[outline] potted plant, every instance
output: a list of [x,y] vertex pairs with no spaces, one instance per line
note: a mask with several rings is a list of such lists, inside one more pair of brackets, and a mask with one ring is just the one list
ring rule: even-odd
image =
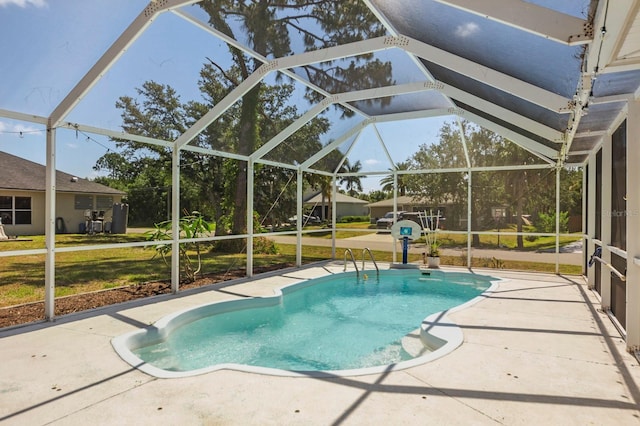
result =
[[425,235],[427,246],[426,261],[428,268],[439,268],[440,263],[439,250],[439,244],[437,240],[437,234],[439,227],[440,214],[439,210],[435,215],[432,210],[427,217],[425,210],[426,222],[424,227],[425,229]]
[[436,241],[435,232],[432,232],[427,235],[433,235],[433,240],[428,243],[427,262],[427,266],[430,268],[439,268],[440,263],[439,250],[438,248],[440,244]]

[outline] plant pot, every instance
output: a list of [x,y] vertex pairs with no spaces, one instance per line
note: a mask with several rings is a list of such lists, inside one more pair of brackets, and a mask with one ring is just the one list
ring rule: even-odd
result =
[[427,256],[427,264],[428,268],[439,268],[440,262],[440,257],[436,256],[435,257],[429,256]]

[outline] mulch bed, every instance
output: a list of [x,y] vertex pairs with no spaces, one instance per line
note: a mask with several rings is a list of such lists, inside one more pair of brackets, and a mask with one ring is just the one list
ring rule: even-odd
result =
[[[139,284],[107,290],[57,298],[55,302],[55,317],[73,313],[80,312],[101,307],[157,295],[171,293],[171,286],[169,282],[161,281]],[[0,328],[31,323],[44,320],[45,316],[44,302],[36,302],[27,304],[4,308],[0,308]],[[245,277],[246,273],[245,269],[236,269],[222,273],[207,275],[192,282],[180,283],[180,289],[185,290]],[[294,264],[285,263],[264,267],[254,267],[254,273],[258,274],[294,266]]]

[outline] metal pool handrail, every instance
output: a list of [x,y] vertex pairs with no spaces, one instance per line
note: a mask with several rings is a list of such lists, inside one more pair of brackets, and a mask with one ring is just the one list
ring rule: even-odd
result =
[[626,275],[617,270],[611,263],[609,263],[598,256],[593,256],[593,258],[611,270],[611,272],[615,274],[621,281],[626,282]]
[[355,258],[351,249],[346,249],[344,255],[344,270],[345,272],[347,268],[346,264],[347,260],[347,253],[349,253],[351,258],[352,262],[354,265],[357,275],[359,275],[359,271],[356,263]]
[[379,269],[377,264],[371,251],[368,247],[367,247],[363,249],[362,256],[362,269],[364,272],[365,266],[365,254],[368,252],[377,272],[377,276],[379,277]]

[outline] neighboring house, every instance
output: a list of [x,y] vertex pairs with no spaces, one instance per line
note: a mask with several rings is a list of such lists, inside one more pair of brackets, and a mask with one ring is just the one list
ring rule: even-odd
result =
[[[437,208],[437,206],[429,206],[423,198],[405,195],[405,196],[397,196],[397,211],[409,211],[407,212],[422,211]],[[392,197],[391,199],[382,200],[374,203],[368,204],[370,217],[373,224],[376,220],[383,217],[388,212],[393,212],[394,201]]]
[[[352,197],[341,193],[337,193],[336,200],[336,216],[338,220],[346,216],[364,216],[368,215],[367,201]],[[304,207],[309,210],[312,215],[322,218],[322,194],[319,191],[304,198]],[[329,211],[330,198],[326,195],[324,200],[325,212],[325,218],[330,220]]]
[[[0,167],[3,177],[0,181],[0,216],[6,235],[37,235],[45,233],[45,196],[46,166],[0,151]],[[85,224],[85,211],[104,212],[104,223],[110,222],[114,203],[120,203],[125,193],[107,186],[71,175],[60,171],[56,171],[56,232],[61,233],[78,233]]]

